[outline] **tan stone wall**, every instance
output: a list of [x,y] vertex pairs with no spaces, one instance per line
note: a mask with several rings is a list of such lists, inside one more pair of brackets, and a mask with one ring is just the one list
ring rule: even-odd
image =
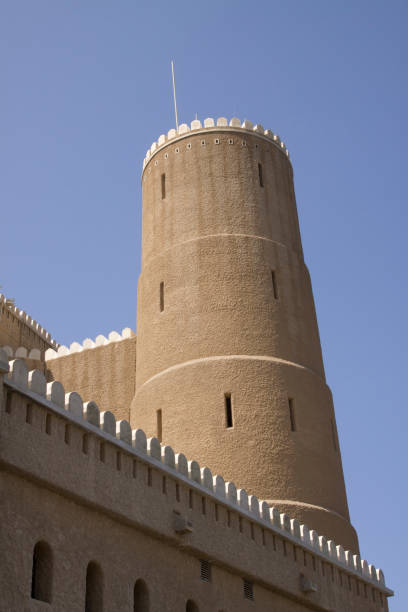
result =
[[[136,376],[136,392],[131,411],[131,425],[143,427],[149,435],[157,435],[157,409],[162,410],[163,441],[197,458],[211,468],[282,509],[290,506],[293,516],[357,552],[359,543],[349,518],[331,394],[326,384],[310,277],[303,260],[291,166],[287,157],[272,142],[241,130],[215,128],[187,135],[162,147],[148,162],[143,173],[143,213],[142,268],[138,289],[138,360]],[[224,394],[232,394],[233,428],[226,428]],[[296,431],[291,431],[289,399],[293,400]],[[164,283],[164,310],[160,309],[159,284]],[[271,272],[274,271],[277,296],[272,287]],[[162,199],[162,174],[167,188]],[[263,186],[258,175],[261,163]]]
[[0,303],[0,347],[4,346],[8,346],[15,350],[20,347],[24,347],[29,351],[32,349],[39,349],[43,358],[44,352],[53,345],[36,332],[31,326],[27,324],[6,306]]
[[129,419],[130,406],[135,390],[136,352],[137,337],[133,336],[122,340],[53,359],[46,361],[47,380],[59,380],[64,386],[66,391],[75,391],[80,394],[84,401],[95,401],[101,411],[110,410],[117,419]]
[[[84,609],[86,566],[92,560],[100,564],[104,579],[102,612],[131,609],[133,585],[136,579],[145,579],[151,598],[150,612],[184,610],[187,598],[194,599],[201,612],[234,612],[276,609],[282,612],[317,610],[336,612],[372,612],[388,608],[380,587],[354,573],[302,548],[281,531],[273,536],[271,530],[238,508],[231,510],[226,503],[151,459],[137,456],[123,445],[94,428],[82,424],[67,412],[35,400],[30,390],[17,390],[16,381],[24,379],[24,370],[19,370],[5,389],[10,397],[7,402],[0,375],[0,474],[3,499],[0,546],[6,562],[0,564],[1,610],[10,611],[30,610],[79,611]],[[53,553],[52,592],[51,605],[30,600],[30,590],[33,547],[40,540],[47,542]],[[174,530],[175,513],[188,519],[192,527],[192,532],[179,536]],[[206,584],[200,580],[200,559],[209,559],[212,564],[212,581]],[[255,602],[243,598],[243,577],[253,582]],[[302,575],[314,584],[315,590],[307,592],[301,590]],[[83,435],[87,436],[87,451],[83,452]],[[27,416],[27,403],[31,405],[29,422]],[[102,443],[104,447],[103,461],[100,450]]]

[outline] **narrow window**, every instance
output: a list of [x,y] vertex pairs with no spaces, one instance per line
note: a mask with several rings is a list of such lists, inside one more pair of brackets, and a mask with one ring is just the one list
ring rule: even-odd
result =
[[287,541],[283,540],[283,548],[284,556],[287,556],[287,547],[286,542]]
[[180,488],[178,483],[176,483],[175,492],[176,490],[176,501],[179,502],[180,502]]
[[250,526],[251,538],[253,541],[255,538],[254,530],[254,526],[251,522]]
[[120,451],[117,451],[116,456],[116,469],[119,471],[121,471],[121,468],[122,460]]
[[225,394],[225,403],[226,423],[226,427],[229,428],[233,428],[232,407],[231,394],[227,393],[229,394]]
[[271,280],[274,299],[278,300],[278,287],[277,283],[276,272],[273,270],[271,270]]
[[205,515],[206,513],[206,500],[203,496],[202,498],[202,514]]
[[189,493],[189,508],[192,509],[193,509],[193,492],[190,488]]
[[82,451],[84,454],[88,454],[89,443],[88,434],[84,434],[82,438]]
[[209,561],[207,560],[201,560],[200,577],[202,581],[207,582],[211,582],[211,565]]
[[349,591],[352,591],[352,586],[351,577],[348,575],[347,574],[348,582]]
[[264,187],[263,180],[263,173],[262,164],[260,163],[258,163],[258,167],[259,183],[260,187]]
[[331,422],[332,440],[334,449],[337,453],[337,444],[336,433],[334,423],[332,418]]
[[215,520],[217,523],[219,519],[219,515],[218,504],[215,504],[214,508],[215,514]]
[[160,284],[160,312],[163,312],[164,310],[164,284],[163,280]]
[[189,599],[186,603],[186,609],[185,607],[186,612],[199,612],[199,609],[197,605],[193,600]]
[[69,424],[65,424],[64,433],[64,441],[66,445],[70,444],[71,431],[70,426]]
[[99,565],[93,561],[88,564],[86,575],[86,585],[85,608],[85,612],[101,612],[103,609],[103,578],[102,571]]
[[367,594],[367,586],[364,582],[364,596],[366,599],[368,595]]
[[163,476],[162,479],[162,492],[163,494],[167,494],[167,483],[166,476]]
[[99,452],[99,457],[101,462],[105,462],[105,443],[103,442],[100,443]]
[[231,514],[230,510],[227,510],[227,525],[230,529],[231,525]]
[[290,421],[291,430],[292,432],[296,431],[295,414],[294,405],[294,401],[291,397],[288,400],[289,411]]
[[307,564],[307,556],[306,551],[303,551],[303,559],[304,565],[306,568]]
[[[263,528],[261,532],[262,534],[262,545],[265,546],[266,546],[266,540],[265,531]],[[296,552],[295,546],[294,549]]]
[[360,587],[359,582],[360,581],[356,580],[356,590],[357,596],[360,596]]
[[325,564],[322,560],[321,564],[322,576],[325,577]]
[[32,424],[32,404],[30,403],[29,402],[26,406],[26,423],[31,424]]
[[253,583],[245,579],[243,579],[243,583],[244,597],[245,599],[254,600],[253,585]]
[[132,477],[135,478],[137,477],[137,461],[135,460],[133,460],[132,467]]
[[161,173],[161,193],[162,199],[165,199],[166,195],[166,181],[165,183],[166,176],[164,172],[162,175]]
[[147,473],[147,483],[150,488],[152,485],[152,469],[149,467],[148,466]]
[[372,589],[372,596],[373,602],[376,602],[376,593],[374,589]]
[[6,413],[11,413],[12,401],[12,392],[9,390],[7,390],[6,395],[6,405],[5,409]]
[[313,556],[312,558],[313,570],[316,571],[316,558]]
[[239,532],[242,533],[243,531],[243,523],[242,518],[243,517],[239,516]]
[[31,598],[34,599],[50,603],[51,601],[53,562],[51,547],[45,542],[39,542],[35,545],[33,553],[32,570],[31,593]]
[[49,414],[46,415],[45,429],[47,434],[50,435],[51,435],[51,415]]
[[163,410],[159,409],[156,411],[157,431],[157,438],[160,443],[162,442],[162,411]]
[[134,612],[149,612],[149,594],[147,586],[143,580],[140,579],[135,582],[134,588],[134,604],[133,608]]

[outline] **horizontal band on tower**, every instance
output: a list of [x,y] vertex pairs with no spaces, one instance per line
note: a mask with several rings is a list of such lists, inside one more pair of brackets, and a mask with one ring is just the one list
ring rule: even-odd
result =
[[194,359],[176,364],[165,369],[151,377],[138,387],[136,394],[136,396],[143,386],[149,383],[159,377],[172,371],[200,363],[217,361],[240,360],[273,362],[282,365],[292,366],[312,374],[322,380],[325,386],[327,386],[325,381],[318,372],[300,364],[275,357],[269,356],[245,355],[222,355],[220,356],[213,356]]

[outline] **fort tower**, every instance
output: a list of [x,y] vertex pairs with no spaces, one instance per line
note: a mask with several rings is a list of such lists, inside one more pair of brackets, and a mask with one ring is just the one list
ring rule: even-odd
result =
[[347,548],[358,552],[357,536],[350,523],[332,399],[325,377],[310,277],[303,258],[294,191],[292,167],[284,145],[273,133],[249,122],[218,120],[192,123],[191,130],[184,124],[152,146],[145,163],[142,179],[143,204],[142,268],[138,289],[138,329],[136,391],[131,410],[131,424],[162,440],[241,486]]

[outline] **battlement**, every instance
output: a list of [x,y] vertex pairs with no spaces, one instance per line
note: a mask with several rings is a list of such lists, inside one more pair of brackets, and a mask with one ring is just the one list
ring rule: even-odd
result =
[[[29,349],[21,346],[14,350],[13,348],[7,345],[3,345],[5,346],[0,347],[7,355],[9,360],[13,359],[22,359],[41,360],[41,353],[40,349]],[[53,351],[53,349],[47,349]]]
[[201,121],[197,119],[191,122],[190,127],[184,123],[178,126],[178,130],[172,128],[166,135],[162,134],[157,141],[153,143],[147,152],[143,162],[143,170],[154,155],[165,145],[172,141],[176,141],[192,133],[198,133],[210,131],[242,131],[243,134],[248,133],[255,134],[263,138],[272,143],[289,158],[289,152],[285,144],[278,135],[269,129],[265,129],[262,125],[258,124],[254,125],[251,121],[247,120],[242,121],[234,117],[228,123],[228,118],[221,117],[216,120],[212,118],[206,118],[202,125]]
[[45,357],[46,361],[72,354],[95,348],[100,346],[104,346],[108,344],[121,341],[135,336],[135,333],[129,328],[124,328],[120,334],[115,331],[111,331],[106,339],[105,335],[99,334],[94,341],[87,337],[82,343],[74,342],[68,347],[64,345],[60,345],[57,350],[50,348],[45,353]]
[[[79,394],[72,392],[66,394],[63,386],[57,381],[48,383],[39,369],[29,372],[24,361],[16,360],[8,364],[8,355],[0,349],[0,372],[6,373],[4,380],[6,391],[17,392],[40,406],[46,411],[83,430],[85,437],[89,434],[117,448],[116,459],[116,470],[121,464],[118,454],[123,453],[172,479],[181,487],[187,486],[202,497],[240,517],[252,525],[251,530],[247,532],[250,541],[254,539],[254,525],[261,531],[265,547],[265,534],[269,534],[275,543],[275,537],[294,547],[296,562],[296,549],[302,550],[313,558],[313,567],[317,559],[336,570],[340,576],[344,574],[386,596],[393,595],[392,591],[386,587],[383,572],[356,555],[322,536],[274,508],[270,508],[266,502],[248,494],[231,482],[225,482],[222,476],[212,474],[208,467],[201,467],[195,460],[187,460],[183,453],[177,453],[169,446],[161,443],[154,437],[148,439],[141,429],[132,430],[127,420],[117,421],[110,411],[100,412],[95,402],[83,402]],[[109,479],[116,492],[115,477],[111,472]],[[239,546],[246,546],[241,538]],[[116,503],[116,494],[110,501]],[[5,400],[5,412],[9,412]],[[83,474],[84,481],[90,475]],[[19,462],[25,458],[18,457]],[[282,550],[286,552],[285,543]],[[14,440],[19,439],[16,433]]]
[[0,318],[5,315],[9,317],[12,316],[21,324],[26,326],[34,333],[38,336],[47,344],[56,349],[57,349],[59,345],[43,327],[23,310],[21,310],[13,304],[10,304],[7,299],[3,294],[0,294]]

